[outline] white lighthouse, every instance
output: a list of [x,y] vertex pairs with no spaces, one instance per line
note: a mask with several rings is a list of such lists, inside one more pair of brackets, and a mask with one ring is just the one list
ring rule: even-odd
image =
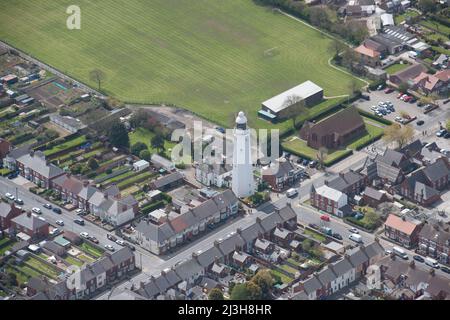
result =
[[253,167],[251,149],[251,140],[250,131],[247,127],[247,119],[244,112],[240,112],[236,120],[236,126],[234,130],[233,160],[232,185],[232,189],[236,196],[240,198],[248,197],[254,194],[255,190],[255,183],[253,173]]

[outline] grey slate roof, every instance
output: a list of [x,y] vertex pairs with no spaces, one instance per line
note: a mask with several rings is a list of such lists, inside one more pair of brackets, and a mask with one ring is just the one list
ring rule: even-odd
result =
[[358,247],[354,249],[348,253],[349,259],[351,263],[354,267],[356,267],[360,266],[365,263],[368,262],[369,258],[365,253],[365,252]]
[[343,275],[353,269],[353,267],[349,261],[345,258],[343,259],[330,265],[334,272],[338,277]]
[[268,232],[273,230],[278,224],[283,222],[283,220],[278,213],[275,212],[271,214],[264,217],[260,220],[260,223],[265,232]]
[[134,254],[130,248],[126,246],[124,247],[123,247],[111,254],[110,255],[109,257],[114,264],[116,265],[120,265],[120,264],[133,258]]
[[450,233],[444,230],[438,226],[439,225],[435,226],[429,224],[425,224],[421,230],[419,234],[420,237],[423,238],[430,240],[438,244],[445,246],[450,246]]
[[257,239],[255,243],[255,248],[260,249],[258,250],[263,250],[263,251],[267,250],[272,243],[270,241],[263,239]]
[[364,195],[365,195],[373,199],[380,200],[384,194],[381,192],[371,187],[366,187],[364,191]]
[[423,199],[427,200],[440,194],[437,190],[426,185],[422,183],[417,181],[415,184],[414,193],[416,196],[420,196],[420,198],[423,194]]
[[64,171],[58,167],[52,164],[47,164],[44,154],[40,151],[36,151],[33,156],[26,154],[18,158],[17,161],[23,164],[25,168],[29,168],[43,176],[47,178],[52,178],[64,173]]
[[336,279],[336,275],[335,274],[330,268],[327,267],[321,271],[317,274],[317,276],[321,283],[326,286],[326,285],[331,283],[332,281]]
[[295,212],[290,205],[286,205],[286,206],[282,208],[278,211],[278,215],[281,217],[282,221],[282,222],[286,222],[292,219],[296,219],[297,217],[296,213]]
[[259,235],[264,233],[264,231],[261,226],[257,223],[254,223],[241,230],[241,236],[248,244],[258,238]]
[[48,225],[48,223],[38,218],[37,218],[32,215],[29,218],[26,213],[23,214],[18,216],[11,220],[15,223],[26,228],[26,229],[34,231],[46,225]]
[[304,291],[308,294],[315,292],[320,289],[322,288],[322,284],[316,277],[312,276],[303,282]]
[[152,183],[156,189],[158,189],[166,186],[180,180],[183,180],[184,178],[182,174],[178,172],[176,172],[162,177],[152,182]]
[[197,274],[199,274],[205,269],[193,259],[190,259],[176,266],[174,270],[179,277],[183,280],[184,280],[188,279]]
[[243,247],[245,244],[244,240],[236,233],[235,233],[230,236],[229,236],[222,241],[220,242],[218,246],[220,250],[224,255],[228,255],[234,251],[237,247]]
[[164,292],[171,287],[165,276],[161,275],[157,277],[154,280],[155,283],[162,293],[163,292]]
[[161,225],[156,225],[147,221],[141,220],[136,227],[137,231],[147,238],[153,241],[160,242],[166,241],[176,234],[175,233],[169,224],[165,223]]
[[233,254],[232,258],[236,261],[241,262],[239,263],[244,263],[250,256],[244,252],[240,251],[235,251]]
[[197,260],[202,267],[206,268],[208,267],[215,262],[216,258],[220,258],[223,256],[221,252],[217,247],[213,246],[201,253],[197,256]]
[[165,272],[165,279],[166,277],[168,284],[169,282],[170,287],[177,285],[178,283],[182,281],[182,279],[178,276],[174,270],[170,269],[169,271]]
[[450,171],[450,170],[447,166],[444,159],[438,159],[433,163],[425,167],[423,170],[424,173],[430,181],[434,182],[439,180],[443,178],[448,175],[449,175]]
[[377,256],[378,255],[383,255],[385,251],[385,249],[376,241],[373,242],[367,246],[364,247],[364,251],[369,258],[371,259]]

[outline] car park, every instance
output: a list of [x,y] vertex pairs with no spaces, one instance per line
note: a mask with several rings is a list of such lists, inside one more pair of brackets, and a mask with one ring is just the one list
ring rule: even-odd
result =
[[106,249],[113,252],[115,251],[115,248],[113,246],[109,245],[106,245],[104,246],[105,248]]
[[86,232],[82,232],[81,231],[80,236],[85,239],[89,239],[89,234]]
[[47,203],[42,206],[45,208],[51,210],[52,209],[52,205],[48,203]]
[[62,220],[58,220],[57,219],[56,224],[60,226],[64,226],[64,221]]
[[34,207],[32,208],[32,212],[33,212],[37,214],[42,214],[42,212],[40,208]]
[[425,262],[425,259],[422,257],[418,255],[414,255],[413,258],[414,260],[419,262],[421,263]]
[[53,212],[58,214],[62,214],[62,210],[59,208],[56,207],[52,209]]

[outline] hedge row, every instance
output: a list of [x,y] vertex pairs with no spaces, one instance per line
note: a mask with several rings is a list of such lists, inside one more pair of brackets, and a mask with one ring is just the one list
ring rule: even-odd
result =
[[166,202],[163,200],[159,200],[159,201],[152,203],[144,207],[140,210],[142,214],[147,214],[152,212],[158,209],[163,207],[164,206]]
[[[353,150],[347,150],[339,156],[331,160],[323,162],[325,166],[329,167],[346,158],[353,154]],[[306,159],[311,160],[316,160],[311,158],[311,157],[296,150],[288,147],[283,147],[284,150],[289,153],[296,156]]]
[[358,151],[375,142],[379,140],[383,135],[382,133],[373,137],[369,140],[359,145],[357,145],[356,150]]
[[374,120],[384,124],[387,125],[391,125],[394,123],[391,121],[373,114],[360,109],[358,110],[360,114],[360,115]]

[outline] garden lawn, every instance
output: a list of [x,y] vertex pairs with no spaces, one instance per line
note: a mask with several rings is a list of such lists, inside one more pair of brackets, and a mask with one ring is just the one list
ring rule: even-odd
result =
[[102,1],[80,0],[76,3],[82,10],[81,30],[69,30],[66,26],[68,0],[16,0],[12,1],[0,1],[0,39],[5,41],[93,87],[97,87],[97,83],[90,80],[89,73],[96,68],[102,70],[107,77],[102,84],[103,91],[127,102],[147,103],[170,103],[190,110],[208,119],[226,126],[230,124],[234,114],[242,109],[246,111],[254,127],[281,127],[286,124],[271,125],[256,117],[262,102],[307,80],[312,81],[323,87],[327,96],[346,94],[353,77],[330,67],[328,61],[331,55],[328,50],[331,40],[319,32],[300,22],[248,0],[223,1],[219,0],[154,0],[150,1],[132,0],[126,2],[118,0]]
[[414,17],[419,15],[420,14],[413,10],[408,10],[404,13],[399,15],[395,15],[394,20],[396,25],[397,25],[404,21],[409,17]]
[[[288,137],[282,144],[282,146],[286,151],[306,157],[310,159],[316,160],[317,156],[318,150],[312,148],[308,146],[305,141],[300,139],[297,137]],[[330,150],[326,158],[326,163],[331,163],[348,152],[348,151],[344,149],[342,150]]]
[[67,256],[67,258],[65,258],[65,261],[72,265],[74,265],[80,267],[84,264],[84,262],[71,256]]
[[82,250],[87,253],[93,257],[98,258],[102,257],[104,251],[97,248],[85,242],[83,242],[80,246],[81,250]]
[[310,230],[305,229],[304,232],[304,234],[308,235],[320,242],[325,242],[326,240],[325,236],[324,236],[317,232]]
[[365,120],[367,132],[365,135],[357,139],[352,142],[347,146],[349,149],[356,150],[361,146],[365,146],[371,142],[374,138],[378,138],[382,136],[384,133],[384,129],[383,129],[368,122],[372,120]]
[[281,280],[284,284],[288,284],[292,282],[294,279],[290,277],[289,277],[282,273],[276,270],[272,270],[274,269],[270,270],[271,274],[275,276],[279,276]]
[[52,267],[49,265],[44,263],[33,257],[30,257],[24,262],[28,265],[32,267],[50,278],[55,279],[59,276],[60,273],[59,270],[54,267]]
[[450,34],[450,27],[445,26],[445,25],[433,20],[429,19],[425,20],[420,21],[420,24],[423,26],[427,27],[440,33],[445,36]]
[[391,75],[396,73],[410,66],[409,64],[404,64],[396,63],[384,69],[387,73]]
[[44,151],[44,154],[48,157],[49,157],[55,154],[74,147],[82,145],[86,141],[86,137],[84,136],[80,136],[73,139],[69,140],[57,145],[50,149]]
[[[137,128],[133,133],[132,131],[129,135],[130,141],[130,146],[131,146],[136,143],[139,142],[145,143],[148,147],[149,151],[153,154],[158,152],[156,149],[152,147],[151,143],[151,139],[155,136],[155,134],[149,130],[144,128]],[[164,146],[165,148],[165,153],[166,155],[170,155],[169,149],[170,151],[176,144],[177,143],[165,140]]]

